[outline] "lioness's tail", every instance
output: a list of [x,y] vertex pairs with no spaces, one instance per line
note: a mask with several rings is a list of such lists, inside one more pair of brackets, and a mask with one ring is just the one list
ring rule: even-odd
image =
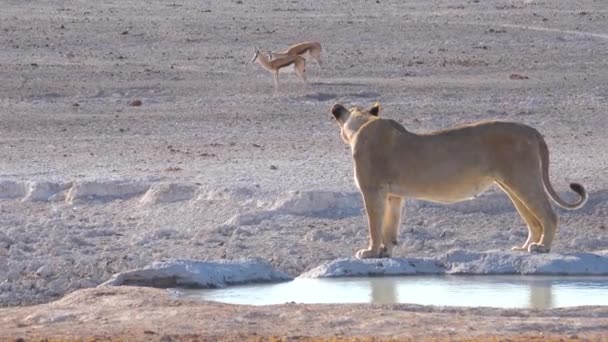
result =
[[580,208],[585,204],[588,198],[588,195],[585,189],[581,184],[575,183],[570,183],[570,188],[580,196],[580,198],[577,202],[572,204],[568,203],[561,199],[555,191],[551,184],[549,177],[549,153],[548,148],[543,138],[539,133],[540,141],[541,167],[542,167],[542,177],[545,188],[547,192],[553,201],[561,207],[567,209],[572,210]]

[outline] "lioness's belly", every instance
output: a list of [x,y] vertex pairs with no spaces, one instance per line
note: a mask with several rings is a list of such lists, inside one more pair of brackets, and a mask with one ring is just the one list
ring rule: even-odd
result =
[[413,183],[409,182],[398,184],[392,184],[389,188],[389,192],[399,196],[418,199],[447,204],[469,199],[473,198],[487,189],[493,184],[494,179],[490,177],[482,177],[474,179],[468,179],[461,177],[450,177],[430,182],[425,182]]

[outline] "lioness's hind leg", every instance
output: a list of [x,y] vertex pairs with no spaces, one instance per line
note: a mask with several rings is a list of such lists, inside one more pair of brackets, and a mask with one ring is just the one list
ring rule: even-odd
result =
[[391,257],[393,249],[397,244],[398,232],[401,220],[401,215],[404,198],[392,196],[389,196],[387,200],[387,204],[385,208],[382,233],[382,243],[381,256],[389,258]]
[[556,233],[558,220],[556,215],[552,208],[548,197],[546,193],[540,175],[537,177],[530,175],[523,180],[519,180],[516,184],[505,184],[529,210],[540,223],[542,235],[538,241],[531,242],[528,246],[528,252],[536,252],[545,253],[549,252]]
[[512,250],[519,251],[528,251],[528,247],[535,242],[539,242],[542,235],[542,228],[541,224],[531,211],[527,207],[510,189],[500,183],[499,185],[505,192],[509,197],[513,203],[516,209],[527,225],[528,229],[528,236],[526,242],[521,246],[516,246],[512,247]]
[[382,226],[386,203],[386,193],[383,192],[376,189],[368,189],[367,191],[362,190],[363,198],[368,220],[369,237],[370,239],[369,248],[360,250],[356,253],[356,257],[360,259],[367,258],[376,258],[380,256],[380,251],[382,239]]

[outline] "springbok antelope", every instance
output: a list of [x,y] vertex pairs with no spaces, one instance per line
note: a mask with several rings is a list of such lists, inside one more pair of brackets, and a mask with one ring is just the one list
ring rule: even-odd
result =
[[298,76],[306,83],[305,68],[306,64],[306,60],[299,56],[292,56],[288,55],[279,57],[271,60],[269,54],[263,54],[256,48],[254,48],[254,56],[250,63],[254,63],[257,60],[258,63],[267,70],[273,73],[274,82],[275,86],[275,90],[274,94],[276,95],[278,91],[278,80],[279,70],[290,65],[294,64],[294,69]]
[[321,67],[321,63],[320,56],[322,49],[321,44],[317,42],[302,42],[288,47],[285,51],[281,52],[270,52],[271,60],[273,57],[292,56],[302,56],[307,53],[313,58],[319,67]]

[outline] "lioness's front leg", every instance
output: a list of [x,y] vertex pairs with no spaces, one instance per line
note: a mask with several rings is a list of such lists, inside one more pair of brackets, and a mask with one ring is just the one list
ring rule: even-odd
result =
[[384,214],[382,236],[381,257],[391,258],[393,249],[397,245],[398,233],[401,220],[402,207],[404,201],[402,197],[388,196]]
[[370,242],[368,248],[360,250],[356,253],[356,257],[360,259],[367,258],[376,258],[380,256],[380,250],[382,239],[382,229],[383,217],[385,212],[386,198],[386,194],[378,189],[363,189],[361,190],[363,197],[368,220],[368,225]]

